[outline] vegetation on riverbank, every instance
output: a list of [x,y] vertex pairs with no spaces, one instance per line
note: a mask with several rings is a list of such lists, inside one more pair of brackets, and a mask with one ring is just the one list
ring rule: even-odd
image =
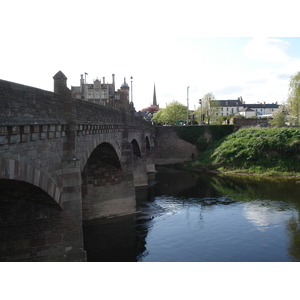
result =
[[198,157],[195,161],[186,163],[184,168],[195,171],[205,170],[210,171],[216,171],[234,173],[251,173],[269,175],[300,175],[300,128],[252,128],[250,129],[242,129],[210,144]]

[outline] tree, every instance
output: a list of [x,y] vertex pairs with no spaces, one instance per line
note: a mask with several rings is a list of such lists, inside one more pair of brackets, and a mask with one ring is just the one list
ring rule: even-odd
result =
[[291,77],[289,87],[288,104],[289,102],[289,110],[294,120],[294,125],[299,125],[300,121],[300,72],[298,72],[298,73]]
[[165,120],[164,115],[164,109],[161,109],[155,113],[154,114],[152,118],[152,121],[156,123],[163,124]]
[[220,102],[215,100],[215,97],[212,93],[208,93],[204,95],[202,99],[203,103],[203,107],[202,110],[205,115],[206,121],[209,124],[214,124],[218,122],[219,118],[220,108]]
[[182,120],[186,120],[187,114],[187,107],[183,105],[177,101],[173,100],[165,109],[161,109],[159,112],[155,113],[152,119],[152,121],[160,123],[166,122],[169,124],[175,124],[176,122],[177,121]]
[[280,106],[278,110],[273,113],[273,118],[269,122],[271,126],[278,126],[283,127],[281,126],[286,126],[287,119],[287,115],[284,105]]

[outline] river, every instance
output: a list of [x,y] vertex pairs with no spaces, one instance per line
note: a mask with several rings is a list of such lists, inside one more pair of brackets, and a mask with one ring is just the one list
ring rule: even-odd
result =
[[300,179],[267,178],[255,176],[233,176],[201,174],[194,174],[160,166],[157,173],[149,175],[149,187],[136,189],[137,207],[138,212],[133,215],[114,218],[89,221],[83,224],[84,243],[88,261],[111,262],[279,262],[300,261],[300,228],[299,224],[300,200]]

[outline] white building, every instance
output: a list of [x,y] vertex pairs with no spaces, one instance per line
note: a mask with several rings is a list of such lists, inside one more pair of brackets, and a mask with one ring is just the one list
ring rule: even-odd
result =
[[213,101],[218,101],[220,105],[220,111],[219,115],[221,116],[238,115],[238,114],[243,116],[247,118],[252,117],[262,118],[264,116],[271,116],[274,112],[278,110],[279,106],[277,102],[274,104],[275,103],[269,104],[265,103],[247,104],[242,100],[242,97],[240,97],[236,100],[215,100]]

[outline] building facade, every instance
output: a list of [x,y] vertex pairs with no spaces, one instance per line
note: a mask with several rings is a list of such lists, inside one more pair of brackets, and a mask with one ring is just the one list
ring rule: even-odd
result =
[[236,100],[214,100],[219,102],[220,106],[220,116],[239,115],[241,115],[247,118],[252,117],[262,118],[263,117],[271,117],[274,112],[278,110],[279,106],[277,102],[275,103],[269,104],[265,103],[247,104],[242,100],[242,97],[240,97]]
[[120,88],[116,92],[115,87],[115,76],[116,75],[112,74],[112,83],[105,82],[105,77],[102,78],[102,81],[97,78],[93,83],[86,83],[86,78],[83,78],[83,74],[81,74],[80,82],[80,86],[71,86],[72,97],[95,103],[113,108],[119,109],[134,110],[134,107],[132,101],[130,103],[129,96],[129,86],[126,82],[126,78],[124,78],[124,81]]

